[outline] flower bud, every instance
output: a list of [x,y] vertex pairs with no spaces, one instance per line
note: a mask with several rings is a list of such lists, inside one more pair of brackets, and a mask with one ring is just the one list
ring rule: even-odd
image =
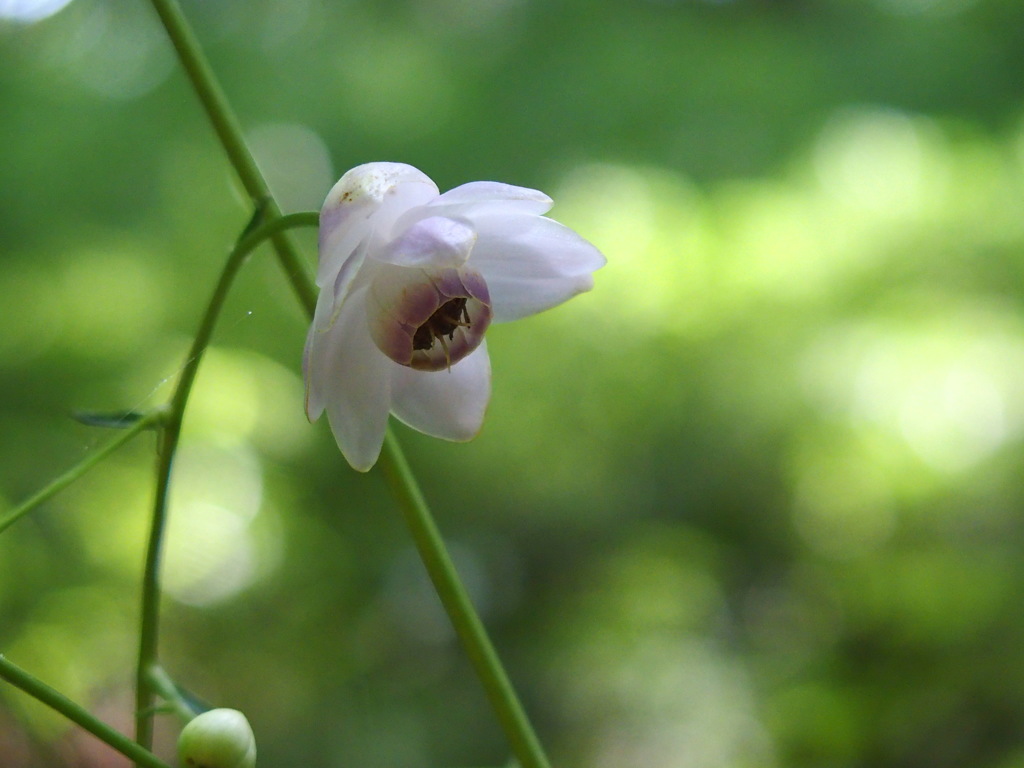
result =
[[208,711],[197,716],[184,727],[178,739],[179,764],[183,768],[254,768],[256,759],[256,746],[253,732],[245,716],[237,710],[222,708]]

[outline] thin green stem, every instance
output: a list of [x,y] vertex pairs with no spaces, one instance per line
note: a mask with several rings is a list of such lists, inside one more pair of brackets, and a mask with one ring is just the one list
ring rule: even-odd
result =
[[158,665],[153,665],[148,672],[148,678],[154,690],[167,702],[183,723],[187,723],[199,713],[183,698],[178,688],[163,668]]
[[[396,439],[389,431],[382,456],[382,464],[441,598],[475,668],[522,768],[547,768],[548,762],[480,621],[462,586],[416,482],[401,452]],[[275,219],[280,210],[248,149],[239,123],[176,0],[151,0],[176,50],[184,68],[240,180],[257,207],[264,206],[266,219]],[[312,316],[316,302],[316,293],[290,240],[280,234],[272,238],[280,264],[307,313]],[[144,672],[140,665],[140,687],[149,690],[148,683],[141,682]],[[162,522],[162,512],[154,516],[154,525]],[[148,695],[139,710],[145,709],[149,699]],[[157,490],[162,495],[167,492],[164,487]],[[177,437],[172,427],[167,433]]]
[[[265,205],[265,218],[269,220],[279,217],[281,212],[246,143],[241,126],[202,49],[176,0],[150,0],[157,13],[178,55],[180,61],[221,143],[245,190],[257,208]],[[271,238],[279,260],[303,306],[310,312],[315,305],[316,295],[305,276],[303,263],[292,241],[281,232]]]
[[166,764],[150,752],[95,717],[82,707],[25,671],[2,655],[0,655],[0,676],[29,695],[63,715],[113,748],[145,768],[171,768]]
[[163,412],[155,411],[139,419],[124,430],[111,442],[92,453],[80,462],[52,481],[46,486],[0,519],[0,534],[5,530],[30,512],[68,486],[142,431],[151,428],[164,417]]
[[522,768],[549,768],[548,760],[480,619],[477,614],[451,560],[423,495],[394,434],[389,427],[385,440],[380,463],[393,493],[396,497],[428,573],[479,678],[503,729]]
[[209,344],[215,325],[235,277],[249,255],[261,243],[282,233],[289,228],[317,225],[317,213],[304,212],[278,217],[247,231],[233,249],[222,272],[190,349],[171,400],[160,442],[157,464],[157,484],[143,574],[140,616],[139,647],[136,675],[136,738],[139,744],[148,748],[152,743],[152,704],[154,692],[149,670],[156,664],[159,632],[160,558],[167,515],[167,507],[171,470],[180,435],[186,405],[204,352]]
[[[279,234],[287,230],[305,227],[317,227],[319,223],[319,212],[313,211],[306,211],[277,216],[270,218],[268,213],[264,218],[268,220],[249,230],[238,242],[236,249],[244,251],[241,258],[245,257],[266,240],[271,240]],[[306,283],[306,288],[312,293],[313,288]],[[314,300],[312,306],[316,305]]]

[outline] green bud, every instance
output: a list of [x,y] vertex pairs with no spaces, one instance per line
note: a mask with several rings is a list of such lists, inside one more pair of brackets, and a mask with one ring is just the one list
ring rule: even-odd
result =
[[208,711],[197,716],[184,727],[178,739],[178,752],[180,767],[185,768],[254,768],[256,759],[256,749],[253,731],[244,715],[237,710],[222,708]]

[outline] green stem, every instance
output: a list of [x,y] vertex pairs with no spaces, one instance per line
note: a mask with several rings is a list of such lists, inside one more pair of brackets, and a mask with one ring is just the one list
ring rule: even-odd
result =
[[141,746],[148,747],[152,744],[152,721],[151,714],[154,691],[149,670],[156,664],[159,629],[160,563],[163,536],[166,525],[168,494],[172,464],[179,440],[185,409],[203,353],[209,344],[215,325],[234,279],[250,253],[266,239],[275,237],[289,228],[317,225],[318,213],[303,212],[286,216],[280,216],[247,232],[234,247],[221,274],[187,357],[169,407],[158,453],[157,484],[143,574],[140,620],[139,647],[136,675],[136,739]]
[[135,422],[104,447],[97,450],[78,463],[0,519],[0,533],[82,476],[113,452],[129,441],[140,432],[151,427],[165,416],[162,411],[154,411]]
[[[319,212],[313,211],[304,211],[270,218],[265,222],[248,231],[240,240],[235,249],[244,251],[240,258],[244,258],[267,239],[272,240],[279,234],[287,230],[305,227],[317,227],[319,223]],[[313,289],[307,285],[310,291]],[[311,306],[315,306],[315,300]]]
[[0,654],[0,676],[29,695],[63,715],[132,760],[138,765],[147,768],[171,768],[166,764],[150,752],[95,717],[83,708],[52,688],[23,670]]
[[[244,188],[256,207],[265,206],[265,219],[277,219],[281,212],[247,145],[239,122],[184,14],[175,0],[150,0],[157,13],[178,55],[180,61],[222,145]],[[292,241],[281,232],[272,238],[279,262],[287,275],[302,305],[310,312],[315,305],[316,295],[305,276],[303,263]]]
[[[382,456],[382,463],[391,481],[391,487],[405,513],[406,519],[441,598],[475,668],[522,768],[547,768],[548,762],[481,623],[460,582],[413,476],[400,451],[397,440],[389,431]],[[176,0],[151,0],[177,52],[183,66],[240,180],[257,207],[264,205],[267,218],[272,219],[279,213],[279,209],[247,146],[239,123]],[[272,238],[280,264],[307,313],[312,317],[316,302],[316,293],[290,240],[282,236]]]
[[549,763],[515,691],[455,569],[423,495],[394,434],[389,427],[379,463],[398,501],[427,571],[462,643],[515,754],[522,768],[548,768]]
[[163,668],[158,665],[153,665],[148,672],[148,678],[154,690],[165,700],[184,723],[191,721],[198,713],[182,696],[175,684]]

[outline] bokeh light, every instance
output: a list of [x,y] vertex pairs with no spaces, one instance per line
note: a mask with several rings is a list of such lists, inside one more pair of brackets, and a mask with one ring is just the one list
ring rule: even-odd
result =
[[0,5],[0,19],[23,23],[32,23],[40,21],[55,14],[69,4],[72,0],[1,0]]

